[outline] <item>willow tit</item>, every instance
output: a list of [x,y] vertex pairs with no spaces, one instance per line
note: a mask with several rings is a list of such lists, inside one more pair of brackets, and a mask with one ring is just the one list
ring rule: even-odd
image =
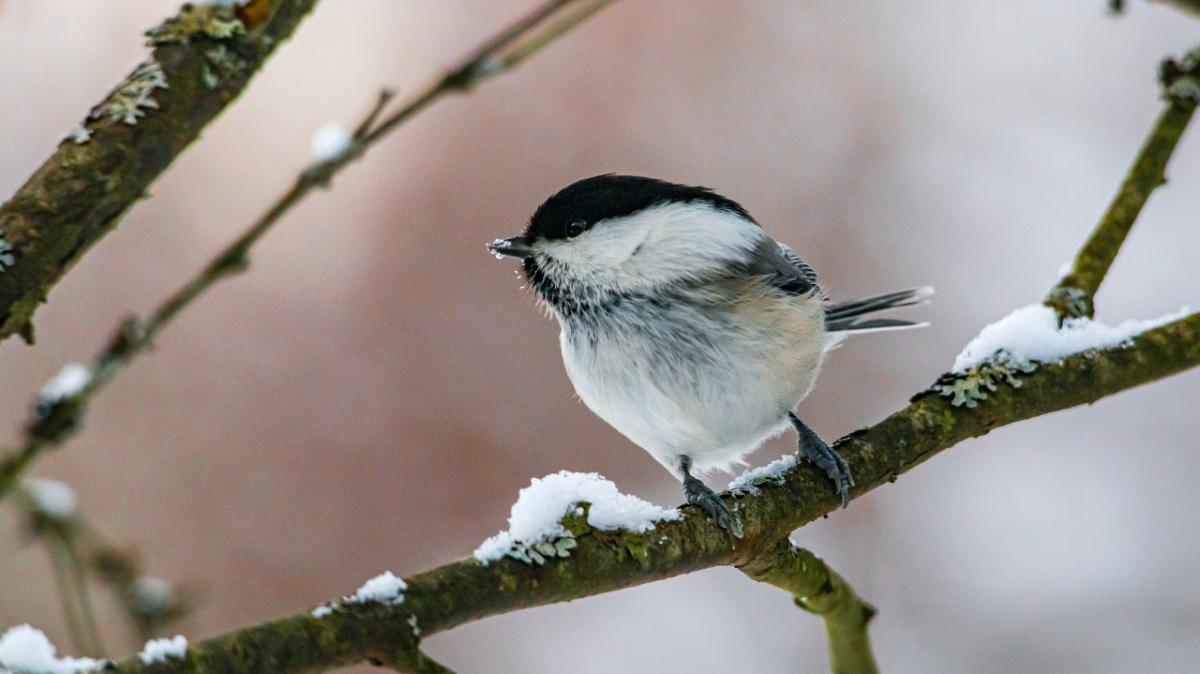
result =
[[521,258],[526,279],[561,325],[560,344],[566,371],[580,398],[597,415],[641,447],[682,481],[687,502],[699,506],[732,536],[742,536],[742,525],[715,493],[693,475],[739,463],[767,439],[792,426],[799,435],[799,454],[829,474],[844,507],[854,482],[846,462],[792,411],[811,389],[826,355],[846,334],[917,327],[923,324],[893,319],[862,318],[876,312],[920,303],[932,293],[928,288],[900,291],[853,302],[828,304],[813,269],[787,247],[770,238],[741,205],[706,188],[676,184],[650,178],[608,174],[580,180],[553,195],[537,208],[523,236],[496,240],[487,246],[495,255]]

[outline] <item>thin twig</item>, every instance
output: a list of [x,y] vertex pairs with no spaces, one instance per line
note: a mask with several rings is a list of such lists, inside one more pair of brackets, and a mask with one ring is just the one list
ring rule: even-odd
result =
[[1142,209],[1153,191],[1166,182],[1165,169],[1171,156],[1194,113],[1200,93],[1200,48],[1187,54],[1179,61],[1168,61],[1163,64],[1162,78],[1166,103],[1108,208],[1074,259],[1070,270],[1051,290],[1043,302],[1056,311],[1062,319],[1094,315],[1094,297]]
[[145,577],[136,551],[110,544],[77,512],[67,514],[46,512],[28,488],[17,487],[10,502],[22,511],[32,537],[43,542],[55,568],[56,580],[67,624],[79,653],[100,658],[105,652],[87,582],[93,577],[112,591],[140,644],[158,633],[166,626],[190,612],[194,599],[171,588],[165,581]]
[[89,642],[89,648],[86,653],[89,657],[100,658],[105,656],[105,650],[96,619],[95,610],[87,580],[87,570],[79,553],[78,547],[73,537],[64,536],[61,540],[61,545],[66,551],[70,566],[72,584],[79,608],[83,626]]
[[77,652],[84,654],[90,653],[91,646],[78,603],[76,600],[72,580],[71,564],[68,559],[61,539],[52,538],[48,540],[47,549],[50,556],[61,607],[71,640]]
[[[151,346],[154,338],[181,312],[216,283],[245,269],[248,263],[248,252],[263,235],[315,188],[327,186],[335,175],[394,129],[445,95],[468,91],[483,81],[516,67],[526,58],[545,47],[612,0],[552,0],[490,39],[467,59],[427,89],[417,94],[395,112],[375,123],[392,94],[385,91],[357,129],[350,147],[337,157],[310,165],[297,176],[291,188],[240,236],[211,261],[203,270],[171,295],[143,321],[129,319],[122,323],[107,347],[94,360],[92,379],[80,393],[54,406],[46,416],[29,421],[22,445],[0,460],[0,497],[7,493],[16,480],[43,451],[59,445],[74,433],[79,426],[87,403],[135,356]],[[543,37],[510,60],[506,56],[532,32],[544,27]],[[564,11],[572,6],[583,6],[579,12]],[[561,13],[565,15],[558,20],[551,20]]]

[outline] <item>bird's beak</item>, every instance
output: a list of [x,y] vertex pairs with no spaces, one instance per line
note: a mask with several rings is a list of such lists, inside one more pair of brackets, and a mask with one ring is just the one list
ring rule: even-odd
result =
[[529,239],[521,236],[505,239],[496,239],[487,245],[488,250],[492,253],[499,259],[506,256],[522,259],[526,259],[532,256],[533,250]]

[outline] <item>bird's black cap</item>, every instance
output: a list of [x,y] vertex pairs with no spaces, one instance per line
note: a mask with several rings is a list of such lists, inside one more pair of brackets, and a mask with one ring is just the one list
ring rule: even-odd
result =
[[706,202],[716,208],[729,211],[753,222],[753,218],[741,205],[704,187],[683,185],[646,177],[614,174],[603,174],[578,181],[560,190],[541,204],[533,215],[525,234],[528,240],[567,238],[567,229],[571,222],[581,221],[589,228],[597,222],[605,219],[626,216],[656,205],[678,202]]

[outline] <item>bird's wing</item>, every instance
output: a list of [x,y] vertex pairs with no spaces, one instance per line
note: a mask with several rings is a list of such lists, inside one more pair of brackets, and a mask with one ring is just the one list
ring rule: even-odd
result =
[[770,284],[789,293],[799,295],[807,294],[815,290],[819,292],[816,272],[787,246],[768,239],[760,245],[750,266],[749,273],[763,277]]

